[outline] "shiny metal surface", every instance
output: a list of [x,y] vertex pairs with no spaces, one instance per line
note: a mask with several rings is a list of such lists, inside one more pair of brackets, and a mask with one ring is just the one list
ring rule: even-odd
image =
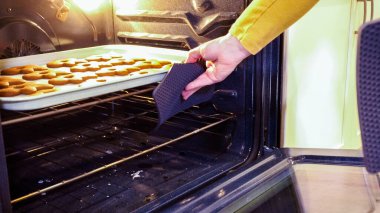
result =
[[[114,8],[115,14],[114,24],[116,33],[115,41],[123,43],[125,42],[130,43],[163,46],[168,45],[167,40],[171,41],[171,46],[176,45],[178,49],[189,49],[209,40],[218,37],[227,33],[230,27],[244,9],[246,1],[242,0],[236,1],[212,0],[196,0],[188,1],[176,0],[172,1],[162,0],[128,1],[115,0]],[[136,33],[142,33],[144,38],[136,37]],[[151,40],[146,38],[151,36]]]
[[71,0],[64,1],[62,0],[45,0],[41,1],[29,0],[4,0],[0,5],[0,54],[13,42],[18,41],[23,39],[39,46],[42,53],[47,52],[94,46],[113,43],[113,24],[112,1],[108,0],[103,1],[96,10],[89,11],[85,11]]

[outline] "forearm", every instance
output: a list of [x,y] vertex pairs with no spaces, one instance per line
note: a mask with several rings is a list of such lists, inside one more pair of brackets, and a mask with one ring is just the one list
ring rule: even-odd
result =
[[245,10],[231,28],[229,33],[238,39],[245,49],[247,49],[251,54],[255,54],[258,52],[271,41],[279,35],[306,13],[311,8],[319,1],[317,0],[254,0]]

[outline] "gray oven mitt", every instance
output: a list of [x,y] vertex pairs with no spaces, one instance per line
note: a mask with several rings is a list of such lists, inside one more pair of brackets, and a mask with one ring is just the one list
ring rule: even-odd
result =
[[201,103],[209,100],[212,98],[214,90],[214,85],[205,86],[199,90],[191,96],[185,101],[183,99],[181,94],[187,84],[194,80],[205,71],[206,68],[204,62],[196,62],[198,63],[178,64],[174,64],[171,69],[160,84],[157,86],[153,92],[153,97],[155,100],[156,106],[158,110],[159,116],[159,121],[157,127],[158,127],[168,119],[178,113],[190,107]]
[[376,173],[380,172],[380,91],[380,19],[366,24],[361,27],[359,33],[357,63],[357,91],[359,119],[361,133],[361,137],[363,146],[364,162],[369,173]]

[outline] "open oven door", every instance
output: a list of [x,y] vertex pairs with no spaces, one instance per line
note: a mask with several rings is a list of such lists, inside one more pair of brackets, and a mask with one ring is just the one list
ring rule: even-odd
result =
[[380,89],[379,85],[380,55],[380,43],[378,39],[380,35],[380,21],[375,21],[364,25],[360,28],[357,61],[357,80],[359,116],[363,147],[363,155],[361,150],[285,149],[264,149],[260,159],[254,165],[240,168],[226,175],[221,182],[213,184],[204,188],[199,192],[194,193],[169,207],[168,211],[203,212],[379,212],[380,193],[379,174],[380,169],[379,150],[379,106]]
[[192,194],[166,208],[163,212],[322,212],[374,212],[376,208],[375,196],[373,193],[376,187],[370,179],[370,175],[363,166],[362,157],[360,151],[290,149],[274,150],[266,149],[266,153],[260,161],[251,166],[239,169],[230,173],[219,182],[206,187],[200,191]]

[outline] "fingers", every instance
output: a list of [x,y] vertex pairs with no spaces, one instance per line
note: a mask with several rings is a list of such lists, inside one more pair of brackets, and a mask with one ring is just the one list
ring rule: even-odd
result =
[[220,82],[229,76],[234,70],[239,63],[250,54],[241,44],[239,40],[232,36],[228,34],[227,35],[207,42],[201,45],[194,49],[189,51],[186,63],[193,63],[201,59],[205,59],[206,63],[207,70],[196,79],[187,85],[182,93],[182,95],[185,100],[202,87],[208,85]]
[[186,60],[185,59],[185,63],[194,63],[198,61],[198,60],[202,58],[201,51],[200,53],[200,48],[198,47],[193,49],[188,52],[188,56]]
[[196,62],[200,59],[202,59],[206,61],[215,61],[217,58],[218,53],[218,49],[215,46],[214,42],[207,42],[189,51],[188,54],[187,58],[185,62],[186,63],[192,63]]

